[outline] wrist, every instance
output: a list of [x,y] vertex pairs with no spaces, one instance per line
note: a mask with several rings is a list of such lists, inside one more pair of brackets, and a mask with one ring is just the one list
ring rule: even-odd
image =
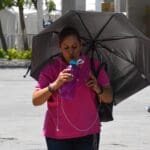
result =
[[51,94],[52,93],[56,91],[56,87],[55,84],[51,83],[48,85],[48,90]]
[[103,94],[103,88],[101,86],[100,89],[96,94],[99,95]]

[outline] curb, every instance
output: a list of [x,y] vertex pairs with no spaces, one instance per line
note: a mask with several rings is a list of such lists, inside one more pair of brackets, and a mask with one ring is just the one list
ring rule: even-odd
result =
[[0,59],[0,68],[28,68],[30,65],[31,64],[31,60],[20,60],[16,59],[12,60]]

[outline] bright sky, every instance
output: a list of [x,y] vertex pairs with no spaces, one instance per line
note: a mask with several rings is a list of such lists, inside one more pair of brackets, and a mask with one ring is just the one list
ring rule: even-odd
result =
[[95,10],[95,1],[97,0],[86,0],[86,10]]

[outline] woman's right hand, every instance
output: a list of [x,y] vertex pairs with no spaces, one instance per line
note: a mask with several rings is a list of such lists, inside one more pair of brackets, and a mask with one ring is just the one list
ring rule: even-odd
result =
[[63,84],[72,80],[73,79],[73,75],[69,72],[72,71],[68,68],[63,70],[59,73],[59,74],[56,80],[52,83],[51,84],[51,85],[54,89],[55,90],[59,89]]
[[65,69],[63,70],[62,70],[59,74],[57,78],[54,82],[50,83],[50,85],[49,86],[42,89],[38,90],[36,90],[33,94],[32,100],[33,104],[33,105],[38,106],[43,104],[49,99],[52,94],[52,92],[49,92],[49,87],[50,87],[52,91],[55,91],[59,89],[63,84],[72,80],[73,78],[72,74],[70,72],[72,71],[69,69]]

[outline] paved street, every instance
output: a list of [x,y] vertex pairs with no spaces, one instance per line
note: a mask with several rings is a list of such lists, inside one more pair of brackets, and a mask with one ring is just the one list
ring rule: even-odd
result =
[[[31,99],[33,90],[35,85],[35,81],[31,77],[23,78],[23,76],[27,69],[0,69],[0,150],[46,150],[45,142],[42,133],[43,118],[45,106],[36,107],[32,106]],[[115,120],[112,122],[103,124],[102,132],[101,137],[101,150],[150,150],[150,114],[145,109],[146,106],[150,105],[150,86],[142,91],[126,100],[118,105],[114,107],[114,116]]]

